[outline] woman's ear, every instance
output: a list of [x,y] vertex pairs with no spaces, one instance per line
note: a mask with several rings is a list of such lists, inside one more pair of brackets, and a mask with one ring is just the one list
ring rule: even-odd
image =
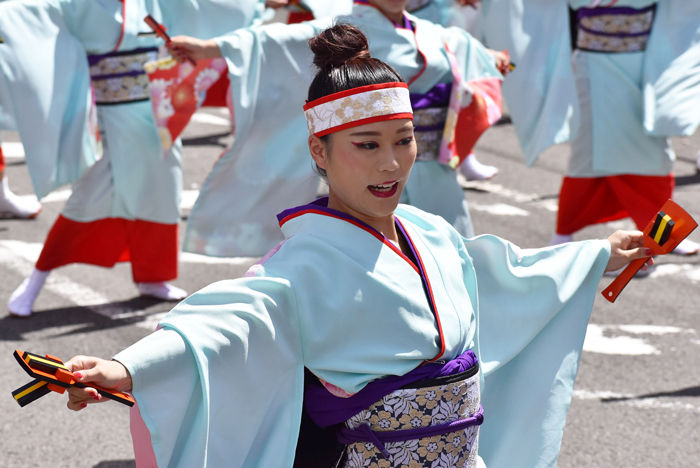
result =
[[318,137],[314,135],[310,135],[308,141],[310,152],[313,159],[319,168],[325,170],[327,169],[328,155],[328,151],[327,144],[322,140]]

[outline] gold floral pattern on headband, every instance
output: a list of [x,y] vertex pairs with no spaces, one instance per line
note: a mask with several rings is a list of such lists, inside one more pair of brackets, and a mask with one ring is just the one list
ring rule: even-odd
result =
[[388,88],[361,93],[320,104],[309,109],[305,113],[308,127],[311,134],[317,134],[336,127],[374,117],[404,113],[412,113],[409,93],[407,88]]

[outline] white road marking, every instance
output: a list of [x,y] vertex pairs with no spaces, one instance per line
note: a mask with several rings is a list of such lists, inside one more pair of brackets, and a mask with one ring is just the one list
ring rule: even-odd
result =
[[469,204],[470,210],[474,210],[478,211],[485,212],[495,215],[504,216],[529,216],[530,213],[527,211],[514,206],[502,203],[487,205],[478,204],[473,202]]
[[573,398],[580,400],[597,400],[601,401],[606,400],[611,400],[610,404],[615,403],[642,409],[682,410],[696,412],[700,413],[700,407],[689,403],[685,403],[678,401],[669,401],[661,397],[652,397],[646,398],[635,395],[618,393],[606,391],[573,390]]
[[224,264],[241,266],[242,265],[248,265],[252,266],[260,259],[256,257],[215,257],[198,254],[187,252],[180,252],[179,261],[183,263],[214,264]]
[[25,153],[23,145],[21,142],[3,142],[2,147],[3,155],[7,158],[25,158]]
[[[45,289],[65,299],[71,303],[89,310],[100,315],[113,319],[124,319],[136,317],[147,317],[142,321],[135,323],[135,325],[149,330],[153,330],[164,314],[150,314],[144,310],[136,311],[113,305],[107,297],[87,286],[80,284],[57,272],[53,272],[46,280]],[[3,266],[16,272],[22,277],[28,276],[33,269],[41,250],[42,244],[8,240],[1,240],[0,245],[0,262]]]
[[649,274],[648,278],[656,278],[668,276],[678,276],[676,275],[684,276],[695,282],[700,282],[700,266],[689,264],[670,263],[668,264],[659,264],[654,271]]
[[181,210],[187,210],[192,209],[199,195],[200,191],[198,190],[183,190],[181,196],[180,206]]
[[643,339],[621,335],[613,336],[605,336],[603,332],[616,333],[614,331],[637,335],[642,335],[647,334],[659,336],[668,334],[695,333],[695,330],[668,326],[638,325],[609,325],[589,324],[583,347],[583,351],[603,354],[616,355],[625,355],[629,356],[638,355],[653,355],[662,353],[657,348],[648,343]]
[[[41,203],[49,203],[66,202],[72,193],[71,189],[63,189],[52,192],[41,200]],[[196,200],[199,195],[200,190],[183,190],[181,199],[180,208],[183,210],[187,210],[192,209]],[[20,197],[22,198],[36,200],[35,195],[24,195]]]
[[196,113],[192,116],[191,121],[203,124],[208,124],[224,126],[231,127],[231,120],[205,113]]
[[41,200],[42,203],[63,202],[67,201],[72,193],[71,189],[60,189],[62,190],[57,190],[49,194],[42,199]]

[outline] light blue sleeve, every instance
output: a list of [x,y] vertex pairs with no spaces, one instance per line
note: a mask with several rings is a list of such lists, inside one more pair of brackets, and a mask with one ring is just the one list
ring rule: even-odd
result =
[[478,295],[477,343],[484,379],[482,402],[485,409],[485,421],[480,434],[479,453],[489,468],[521,466],[536,467],[555,467],[587,326],[596,293],[596,288],[609,259],[610,245],[607,240],[594,240],[540,249],[522,250],[496,236],[482,236],[465,241],[463,254],[470,258],[475,272]]
[[292,25],[275,24],[240,30],[230,35],[215,39],[228,66],[236,129],[236,138],[232,146],[217,162],[204,184],[189,219],[183,250],[217,256],[261,256],[283,239],[274,215],[289,207],[306,203],[315,196],[318,182],[314,175],[307,145],[308,131],[302,109],[309,85],[315,73],[307,41],[333,20],[327,19]]
[[130,370],[133,381],[133,393],[150,433],[159,467],[252,467],[293,466],[303,398],[303,361],[294,293],[288,281],[276,278],[253,277],[215,283],[194,294],[174,308],[159,325],[165,327],[114,357]]
[[644,90],[645,112],[644,124],[646,131],[655,136],[692,135],[700,123],[700,2],[683,0],[660,0],[657,4],[657,9],[651,36],[646,50],[644,76],[645,85]]
[[90,78],[83,45],[70,33],[60,6],[57,2],[32,0],[22,1],[14,0],[0,3],[0,36],[4,41],[0,46],[0,83],[3,99],[8,95],[18,130],[25,149],[27,164],[37,196],[41,198],[60,186],[74,182],[94,163],[98,155],[96,143],[89,126],[89,116],[91,104]]
[[560,0],[485,0],[483,29],[486,43],[491,49],[502,50],[507,49],[516,68],[503,83],[503,91],[527,164],[532,165],[540,154],[549,146],[566,142],[575,137],[578,127],[578,103],[571,61],[572,53],[567,2]]
[[483,78],[493,77],[503,79],[502,75],[496,67],[494,56],[489,51],[487,47],[465,30],[457,27],[443,28],[446,44],[457,59],[462,79],[462,80],[467,81]]

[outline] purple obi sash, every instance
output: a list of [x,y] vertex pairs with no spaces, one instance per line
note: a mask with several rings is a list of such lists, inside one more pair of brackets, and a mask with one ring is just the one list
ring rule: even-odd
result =
[[312,420],[321,428],[325,428],[342,423],[387,395],[399,389],[421,381],[430,380],[462,373],[477,366],[478,360],[473,351],[469,350],[456,358],[446,362],[437,362],[427,363],[402,376],[391,376],[373,381],[356,394],[348,398],[343,398],[333,395],[317,381],[306,388],[305,399],[306,408]]
[[144,68],[145,63],[157,59],[158,48],[141,48],[127,51],[119,51],[101,55],[88,55],[88,61],[96,103],[100,105],[121,104],[150,100],[149,80]]
[[440,83],[424,94],[411,93],[410,98],[414,114],[414,133],[418,149],[417,156],[417,161],[430,161],[438,159],[445,125],[446,123],[452,87],[452,83]]
[[656,4],[640,10],[627,7],[607,7],[581,8],[575,11],[575,18],[572,18],[572,28],[575,33],[574,44],[577,49],[596,52],[609,53],[623,53],[640,52],[645,50],[652,28],[656,8]]

